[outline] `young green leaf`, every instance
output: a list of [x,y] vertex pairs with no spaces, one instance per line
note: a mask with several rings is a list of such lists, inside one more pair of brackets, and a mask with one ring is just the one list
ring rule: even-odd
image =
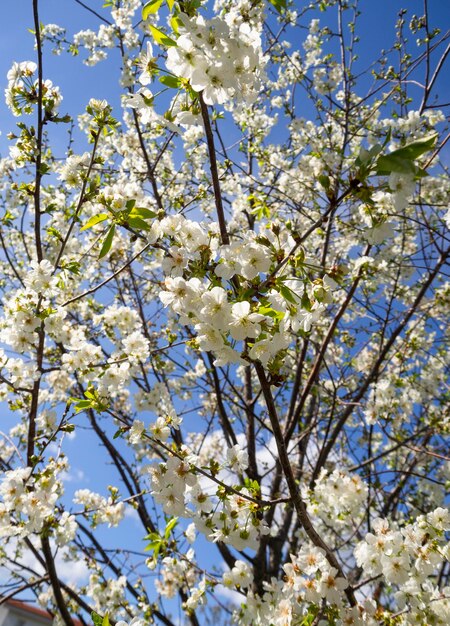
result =
[[88,408],[92,408],[92,400],[80,400],[73,404],[74,405],[76,413],[78,413]]
[[271,5],[275,8],[278,13],[281,13],[283,9],[287,9],[287,1],[285,0],[268,0]]
[[318,177],[318,181],[322,187],[326,190],[329,190],[331,185],[329,176],[324,175],[319,175]]
[[150,1],[146,3],[142,9],[142,19],[145,21],[149,16],[149,15],[157,13],[157,12],[163,3],[164,0],[150,0]]
[[151,542],[145,546],[144,551],[153,551],[159,546],[160,546],[162,540],[161,539],[159,540],[155,540]]
[[103,617],[94,611],[91,612],[91,617],[94,624],[94,626],[102,626],[103,621]]
[[178,35],[179,31],[179,29],[182,25],[182,23],[178,16],[174,14],[170,17],[169,22],[171,28],[173,29],[174,33]]
[[149,29],[155,40],[159,44],[165,46],[177,46],[177,43],[171,38],[167,35],[161,30],[157,28],[152,25],[149,25]]
[[298,304],[298,299],[296,296],[295,292],[294,292],[284,284],[280,284],[279,287],[279,293],[289,302],[293,304]]
[[166,526],[165,532],[164,535],[165,539],[168,539],[173,529],[174,529],[178,522],[178,517],[174,517],[169,520],[169,521]]
[[105,220],[109,217],[107,213],[103,213],[94,216],[90,218],[86,224],[80,229],[80,231],[84,231]]
[[149,224],[139,217],[131,216],[129,216],[126,223],[134,229],[139,230],[147,230],[151,229]]
[[111,248],[115,232],[115,224],[113,224],[109,229],[105,239],[102,246],[99,256],[99,259],[103,258],[110,250]]
[[126,430],[124,428],[120,428],[114,433],[113,438],[114,439],[116,439],[120,437]]
[[168,87],[178,89],[180,86],[180,81],[177,77],[168,75],[164,75],[159,78],[159,82]]
[[134,207],[131,211],[129,215],[131,217],[139,217],[142,219],[148,219],[156,217],[156,213],[145,207]]

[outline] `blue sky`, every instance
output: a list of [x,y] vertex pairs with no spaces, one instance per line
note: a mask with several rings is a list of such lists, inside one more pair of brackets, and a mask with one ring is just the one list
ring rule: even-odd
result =
[[[67,54],[59,56],[52,55],[48,46],[45,55],[45,77],[50,79],[60,87],[64,99],[60,109],[61,113],[69,113],[75,116],[83,111],[90,97],[106,99],[117,108],[120,104],[118,78],[119,55],[113,50],[110,58],[94,67],[87,67],[81,62],[81,58],[74,58]],[[363,14],[359,17],[359,60],[355,65],[356,70],[365,69],[381,49],[390,47],[395,35],[395,19],[401,7],[406,6],[408,10],[407,22],[413,14],[421,15],[423,10],[423,0],[361,0],[360,5]],[[2,1],[2,18],[0,24],[0,85],[2,93],[6,83],[6,73],[14,61],[34,59],[34,40],[28,29],[33,29],[32,0],[17,0],[13,2]],[[39,4],[40,20],[44,23],[54,23],[66,27],[69,36],[82,29],[98,29],[99,19],[73,0],[41,0]],[[429,0],[430,22],[444,32],[450,28],[450,3],[446,0]],[[5,155],[8,144],[6,133],[14,129],[15,121],[5,106],[3,96],[0,94],[0,155]],[[442,96],[443,103],[450,101],[450,85],[443,72],[435,88]],[[102,8],[103,0],[89,0],[85,3],[108,18],[108,10]],[[315,15],[311,12],[308,20],[318,16],[327,25],[327,18],[323,12]],[[304,2],[297,1],[299,8],[304,6]]]

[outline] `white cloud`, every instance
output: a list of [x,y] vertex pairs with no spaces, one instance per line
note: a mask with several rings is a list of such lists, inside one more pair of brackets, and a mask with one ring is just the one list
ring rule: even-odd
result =
[[140,522],[140,520],[138,512],[135,508],[128,504],[125,507],[124,517],[136,521]]
[[[67,584],[73,584],[78,585],[87,581],[89,575],[89,571],[84,561],[80,560],[66,559],[68,552],[67,548],[60,548],[56,554],[55,563],[56,569],[61,579]],[[15,571],[20,572],[20,565],[27,567],[34,571],[38,576],[44,574],[45,570],[31,550],[26,547],[22,539],[11,538],[4,547],[7,556],[17,561],[19,565],[14,567]],[[10,577],[9,569],[5,567],[0,567],[0,580],[8,580]],[[18,558],[15,558],[16,546],[19,541],[22,555]],[[36,550],[40,552],[38,542],[36,538],[31,542],[36,546]],[[54,555],[55,547],[53,542],[51,546]]]
[[71,468],[68,472],[64,472],[60,475],[64,483],[65,482],[71,482],[75,483],[84,481],[84,480],[86,476],[83,470],[74,468]]
[[237,607],[241,605],[245,598],[242,594],[221,584],[215,586],[215,594],[225,599],[230,602]]

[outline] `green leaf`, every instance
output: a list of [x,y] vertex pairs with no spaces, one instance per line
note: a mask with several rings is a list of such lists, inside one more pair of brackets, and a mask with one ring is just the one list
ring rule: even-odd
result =
[[167,35],[161,30],[157,28],[152,25],[149,25],[149,29],[155,40],[159,44],[165,46],[177,46],[177,43]]
[[382,150],[383,149],[382,145],[378,144],[375,144],[369,151],[369,157],[373,158],[377,156]]
[[114,439],[116,439],[120,437],[125,431],[123,428],[120,428],[114,433],[113,438]]
[[271,242],[267,237],[261,236],[257,236],[256,238],[256,242],[266,247],[272,247],[272,243]]
[[166,526],[164,535],[165,539],[168,539],[173,529],[174,529],[178,522],[178,517],[172,517],[169,521]]
[[112,224],[108,231],[108,232],[104,241],[99,255],[99,259],[103,258],[110,250],[111,248],[115,232],[115,224]]
[[142,219],[139,217],[128,216],[127,220],[127,224],[133,228],[133,229],[142,230],[148,230],[150,229],[150,225]]
[[63,239],[63,238],[60,232],[55,228],[51,226],[47,228],[47,233],[52,236],[56,238],[57,240],[62,241]]
[[416,168],[413,162],[423,154],[432,149],[438,136],[436,132],[433,134],[406,145],[386,155],[379,156],[376,163],[377,174],[383,175],[391,172],[406,173],[415,173]]
[[80,263],[76,261],[71,261],[69,262],[65,262],[61,263],[61,266],[63,270],[67,270],[75,275],[79,275],[80,273]]
[[393,152],[404,157],[412,160],[416,160],[420,156],[433,148],[436,142],[438,135],[437,133],[433,133],[433,134],[418,140],[398,149]]
[[75,410],[77,413],[92,407],[92,400],[79,400],[74,404]]
[[272,318],[276,320],[280,320],[284,318],[284,314],[283,312],[274,310],[273,308],[264,306],[260,306],[257,312],[261,314]]
[[160,541],[162,540],[158,532],[151,532],[143,538],[145,539],[143,540]]
[[68,114],[65,115],[60,117],[56,116],[51,118],[51,121],[55,123],[70,123],[72,120],[71,116]]
[[255,215],[258,219],[269,218],[270,216],[270,212],[269,208],[265,202],[250,195],[249,200],[253,201],[253,207],[251,213]]
[[183,26],[182,22],[177,15],[172,15],[169,21],[169,23],[174,32],[177,36],[179,32],[179,28]]
[[306,291],[304,291],[304,292],[301,299],[301,307],[306,310],[309,311],[311,310],[311,302],[308,295]]
[[180,81],[177,77],[168,75],[164,75],[159,78],[159,82],[168,87],[178,89],[180,86]]
[[42,163],[39,169],[39,173],[43,176],[49,172],[50,170],[50,168],[48,164],[44,163]]
[[94,611],[91,612],[91,617],[94,624],[94,626],[102,626],[103,622],[103,617],[102,617],[97,613]]
[[170,11],[172,11],[174,5],[174,1],[176,0],[167,0],[167,4]]
[[392,154],[379,157],[376,164],[376,173],[379,175],[385,175],[394,172],[405,174],[414,174],[415,170],[414,162],[392,153]]
[[254,494],[258,494],[261,491],[259,483],[255,480],[253,480],[248,478],[244,478],[244,484],[247,489]]
[[109,617],[108,613],[106,613],[102,621],[102,626],[110,626]]
[[106,213],[102,213],[95,216],[91,217],[88,221],[80,230],[80,232],[89,229],[95,225],[105,220],[110,216]]
[[278,13],[280,13],[287,8],[287,1],[285,0],[268,0],[271,5],[275,8]]
[[292,303],[293,304],[298,305],[298,299],[296,296],[295,292],[294,292],[284,284],[280,284],[279,287],[279,292],[287,301]]
[[319,177],[318,175],[318,181],[322,187],[326,190],[329,190],[330,188],[330,179],[328,176],[324,175],[320,175]]
[[161,6],[164,0],[151,0],[145,4],[142,10],[142,19],[145,21],[149,16],[149,15],[157,13],[157,12]]
[[161,540],[155,540],[151,542],[146,546],[145,545],[144,551],[152,551],[156,549],[161,544]]
[[143,219],[148,219],[156,217],[156,213],[145,207],[134,207],[131,211],[129,215],[132,217],[139,217]]

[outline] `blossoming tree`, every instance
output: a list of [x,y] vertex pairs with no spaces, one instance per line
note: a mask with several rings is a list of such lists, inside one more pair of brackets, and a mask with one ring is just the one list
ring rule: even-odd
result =
[[[61,25],[40,23],[38,0],[32,0],[36,58],[16,61],[7,76],[6,102],[18,120],[8,156],[0,159],[1,185],[0,262],[1,312],[0,391],[4,415],[16,418],[12,428],[2,427],[0,442],[0,565],[1,601],[30,594],[62,624],[127,622],[164,624],[321,625],[436,625],[450,623],[449,513],[445,505],[449,482],[448,338],[446,331],[450,306],[448,208],[450,185],[440,158],[448,137],[438,87],[449,56],[449,36],[433,26],[425,0],[423,16],[400,13],[391,50],[358,60],[360,7],[356,0],[218,0],[214,3],[197,0],[110,0],[103,9],[75,0],[98,20],[98,28],[69,35]],[[46,55],[51,51],[82,56],[89,66],[118,53],[123,109],[115,111],[106,101],[91,99],[85,112],[70,118],[59,90],[46,76]],[[101,444],[88,469],[109,462],[109,484],[101,494],[83,487],[67,498],[68,440],[80,431]],[[108,528],[122,524],[129,511],[134,515],[140,547],[108,541]],[[52,141],[55,131],[77,123],[86,137],[70,143],[63,155]],[[84,562],[86,576],[76,584],[67,580],[62,564]]]

